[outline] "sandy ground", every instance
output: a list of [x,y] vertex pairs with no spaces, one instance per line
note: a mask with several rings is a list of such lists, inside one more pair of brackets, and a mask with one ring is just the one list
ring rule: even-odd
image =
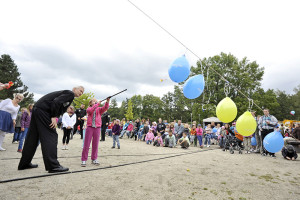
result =
[[[109,138],[99,144],[99,156],[100,166],[92,166],[89,159],[85,168],[80,166],[80,161],[82,141],[79,135],[75,135],[74,139],[70,141],[69,150],[61,150],[61,143],[58,147],[58,155],[61,165],[69,167],[71,171],[98,169],[100,170],[89,171],[37,178],[4,183],[0,183],[0,199],[10,200],[15,199],[100,199],[181,199],[234,199],[238,200],[251,199],[300,199],[300,161],[285,161],[278,152],[277,158],[263,157],[257,154],[232,154],[222,151],[215,146],[203,149],[191,147],[187,150],[179,148],[169,149],[171,148],[154,147],[143,142],[137,142],[127,138],[121,140],[121,149],[111,149],[113,139]],[[21,154],[17,152],[17,144],[12,144],[12,134],[5,136],[3,147],[8,150],[0,153],[0,181],[48,174],[45,170],[40,146],[32,162],[40,165],[37,169],[18,171],[17,167]],[[59,142],[63,132],[59,131]]]

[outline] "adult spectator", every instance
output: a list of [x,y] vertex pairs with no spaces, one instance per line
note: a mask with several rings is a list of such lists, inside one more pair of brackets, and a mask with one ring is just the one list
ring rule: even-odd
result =
[[181,120],[178,120],[178,124],[174,126],[176,127],[174,129],[175,136],[177,140],[181,138],[182,136],[183,130],[184,132],[184,127],[182,123],[181,124]]
[[79,132],[80,130],[81,139],[83,139],[83,132],[84,116],[86,116],[86,110],[84,109],[85,107],[84,103],[83,105],[82,103],[79,109],[76,109],[75,113],[77,118],[76,123],[74,126],[73,135],[76,134],[77,128],[79,125],[80,127]]
[[0,102],[0,147],[0,151],[4,151],[7,150],[2,147],[2,146],[6,133],[14,133],[14,128],[16,125],[16,120],[17,116],[20,106],[18,105],[23,99],[24,98],[23,95],[18,93],[18,94],[15,95],[13,100],[9,99],[4,100]]
[[[262,143],[264,139],[269,133],[274,132],[274,129],[278,122],[276,118],[272,115],[269,114],[269,109],[265,109],[263,110],[264,114],[262,117],[260,117],[258,124],[259,129],[261,132],[261,141]],[[268,154],[270,154],[271,157],[276,157],[274,153],[269,152],[263,147],[262,151],[262,155],[265,156]]]
[[101,117],[102,121],[101,130],[101,137],[100,141],[105,141],[105,136],[106,130],[109,124],[110,118],[110,116],[108,112],[105,112]]
[[165,131],[166,126],[165,123],[163,123],[161,118],[159,118],[159,123],[157,125],[157,130],[156,128],[157,132],[161,133],[161,136],[163,136]]

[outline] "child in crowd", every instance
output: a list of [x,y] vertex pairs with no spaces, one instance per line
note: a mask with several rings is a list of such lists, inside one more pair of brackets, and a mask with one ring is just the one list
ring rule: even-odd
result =
[[157,128],[157,123],[156,122],[152,122],[152,126],[151,127],[153,130],[154,136],[156,136]]
[[119,124],[120,124],[120,120],[118,119],[116,119],[115,123],[112,129],[113,144],[112,148],[115,148],[115,143],[117,143],[118,149],[120,149],[120,145],[119,138],[121,128]]
[[168,132],[168,134],[165,138],[164,145],[164,147],[168,147],[171,148],[175,147],[176,143],[176,139],[172,132],[173,131],[171,131],[168,129],[166,129],[166,132]]
[[204,145],[207,145],[205,146],[210,147],[211,134],[212,132],[211,126],[209,123],[205,129],[205,136],[204,134],[205,140]]
[[225,144],[225,139],[226,133],[225,126],[222,126],[221,129],[220,135],[218,136],[219,144],[220,148],[223,148]]
[[185,132],[183,132],[183,134],[182,138],[178,140],[178,144],[182,147],[181,148],[187,149],[189,147],[190,143],[189,138],[188,140],[187,133]]
[[121,139],[126,132],[127,129],[129,124],[129,121],[128,121],[123,125],[121,133],[119,138]]
[[153,129],[152,128],[148,130],[150,131],[147,133],[145,138],[146,144],[151,144],[152,143],[154,138]]
[[293,146],[292,145],[288,145],[282,148],[282,154],[285,159],[289,160],[293,160],[293,161],[297,159],[298,156]]
[[126,135],[128,136],[128,139],[132,133],[133,129],[133,126],[132,121],[130,121],[126,131]]
[[163,146],[163,141],[161,135],[161,133],[159,132],[157,132],[157,135],[154,139],[153,147],[154,146],[158,146],[156,147]]
[[110,136],[112,135],[112,127],[114,126],[115,120],[112,121],[114,122],[111,122],[108,126],[106,130],[107,135]]
[[143,132],[144,124],[142,123],[139,128],[138,133],[138,141],[142,141]]
[[190,133],[189,126],[187,123],[184,125],[184,129],[183,132],[186,133],[186,134],[189,138]]
[[196,125],[194,124],[193,123],[192,128],[190,132],[190,143],[195,145],[194,146],[195,148],[197,145],[196,129]]
[[201,148],[203,148],[202,142],[203,130],[200,123],[199,125],[198,123],[198,128],[196,128],[196,135],[199,142],[200,149]]

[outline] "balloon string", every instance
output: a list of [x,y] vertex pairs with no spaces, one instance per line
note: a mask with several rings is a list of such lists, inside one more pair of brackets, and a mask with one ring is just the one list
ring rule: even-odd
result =
[[[137,9],[141,12],[158,26],[168,34],[179,43],[184,47],[191,53],[196,57],[198,58],[201,63],[201,58],[189,48],[182,42],[173,35],[156,21],[150,16],[141,9],[139,7],[129,0],[127,1],[130,3]],[[246,98],[248,99],[250,98],[235,86],[232,84],[223,76],[214,69],[213,70],[212,64],[211,66],[207,66],[213,71],[227,82],[228,82],[229,86],[233,88],[241,94]],[[262,111],[264,110],[260,107],[254,102],[253,103],[254,105]]]

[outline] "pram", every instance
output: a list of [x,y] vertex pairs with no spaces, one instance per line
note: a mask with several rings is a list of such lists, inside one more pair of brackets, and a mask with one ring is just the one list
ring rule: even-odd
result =
[[234,135],[229,134],[225,136],[225,140],[224,145],[222,150],[225,151],[229,150],[232,155],[234,152],[234,150],[236,150],[240,153],[238,154],[242,154],[243,146],[241,144],[241,140],[240,140]]

